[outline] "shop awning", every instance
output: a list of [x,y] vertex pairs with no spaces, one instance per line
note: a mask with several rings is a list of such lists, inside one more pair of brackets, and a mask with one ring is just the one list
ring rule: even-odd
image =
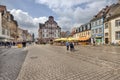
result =
[[67,38],[60,38],[53,40],[57,42],[58,40],[58,42],[61,41],[78,41],[78,39],[71,37]]
[[83,37],[79,38],[79,41],[86,41],[90,39],[90,37]]
[[58,41],[67,41],[67,38],[60,38],[53,40],[57,42]]

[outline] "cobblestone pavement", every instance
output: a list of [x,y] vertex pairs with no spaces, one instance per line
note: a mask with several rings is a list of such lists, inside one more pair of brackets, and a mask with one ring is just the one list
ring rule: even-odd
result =
[[114,49],[110,47],[104,48],[106,47],[99,47],[81,46],[77,46],[75,51],[74,52],[66,51],[66,48],[64,47],[59,46],[41,45],[34,45],[36,46],[29,47],[29,51],[18,77],[17,80],[120,80],[120,76],[119,63],[120,59],[119,58],[119,48],[114,48],[116,49],[114,52]]
[[0,55],[6,51],[10,49],[4,48],[0,48]]
[[0,51],[0,80],[15,80],[17,77],[21,68],[22,64],[23,63],[26,56],[27,52],[25,49],[24,51],[22,47],[21,49],[15,48],[1,48]]

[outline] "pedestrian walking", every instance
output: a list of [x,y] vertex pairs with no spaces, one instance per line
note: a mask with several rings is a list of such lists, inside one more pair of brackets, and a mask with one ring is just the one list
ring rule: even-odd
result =
[[71,41],[70,44],[70,51],[74,51],[74,45]]
[[95,46],[95,41],[93,41],[93,46]]
[[66,47],[68,51],[69,49],[69,42],[66,42]]

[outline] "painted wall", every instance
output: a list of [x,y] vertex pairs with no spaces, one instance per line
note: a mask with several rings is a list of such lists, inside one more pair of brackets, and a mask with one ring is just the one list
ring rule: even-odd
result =
[[118,17],[112,20],[111,21],[111,41],[112,43],[116,43],[120,41],[120,40],[116,40],[115,37],[115,33],[116,31],[120,31],[120,26],[118,27],[115,26],[115,22],[116,20],[120,20],[120,17]]
[[[100,19],[99,19],[95,21],[91,22],[91,43],[93,43],[93,38],[95,40],[96,44],[103,44],[104,42],[104,29],[103,18],[102,18]],[[100,39],[97,37],[102,37]],[[98,30],[101,28],[101,31]],[[96,30],[97,28],[97,32],[96,34]],[[94,32],[93,33],[93,31],[94,31]]]

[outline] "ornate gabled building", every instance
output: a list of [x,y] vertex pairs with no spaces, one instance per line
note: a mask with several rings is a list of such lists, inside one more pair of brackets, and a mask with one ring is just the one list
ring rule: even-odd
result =
[[61,29],[58,25],[56,21],[54,21],[54,17],[53,16],[49,16],[49,19],[43,24],[40,23],[39,26],[38,34],[39,36],[39,42],[42,43],[44,42],[47,43],[51,41],[53,41],[53,39],[60,38]]

